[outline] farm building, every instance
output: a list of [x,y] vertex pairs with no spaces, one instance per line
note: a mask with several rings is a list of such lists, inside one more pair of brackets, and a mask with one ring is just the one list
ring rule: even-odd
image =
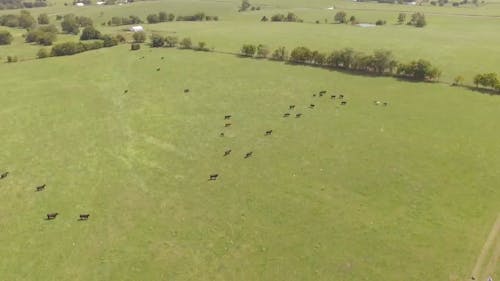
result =
[[128,29],[132,32],[139,32],[144,31],[144,28],[141,26],[133,26]]

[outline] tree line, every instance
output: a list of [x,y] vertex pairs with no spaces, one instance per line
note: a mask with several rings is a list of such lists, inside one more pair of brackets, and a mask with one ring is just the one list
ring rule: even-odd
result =
[[478,89],[480,86],[488,89],[492,89],[500,92],[500,81],[497,74],[495,73],[485,73],[481,74],[477,74],[473,79],[473,83],[475,84]]
[[[152,34],[150,38],[150,47],[157,48],[163,47],[172,48],[177,47],[180,49],[190,49],[200,51],[210,51],[205,42],[201,41],[196,44],[196,45],[192,42],[191,38],[187,37],[180,39],[176,36],[168,36],[164,37],[160,35],[156,34]],[[131,46],[131,50],[137,50],[141,48],[137,44],[145,42],[146,38],[146,32],[137,32],[133,34],[134,41]]]
[[[193,15],[181,16],[176,16],[172,13],[168,13],[163,11],[162,12],[150,14],[146,16],[146,22],[150,24],[163,23],[161,22],[184,21],[218,21],[220,17],[207,15],[203,12],[200,12]],[[131,15],[128,17],[112,17],[107,23],[108,26],[115,26],[135,24],[140,24],[145,22],[142,19],[135,15]]]
[[45,7],[48,5],[47,4],[46,0],[37,0],[30,2],[31,1],[17,0],[0,0],[0,10],[11,9],[36,8],[34,7]]
[[241,47],[240,55],[245,57],[268,58],[272,60],[283,61],[296,64],[302,64],[350,71],[375,75],[395,76],[418,81],[433,81],[439,79],[441,72],[438,68],[434,66],[428,61],[421,59],[405,63],[398,62],[394,57],[391,51],[383,50],[375,50],[372,54],[367,54],[350,48],[346,48],[339,50],[335,50],[329,53],[325,53],[313,50],[303,46],[294,48],[289,54],[285,47],[280,47],[271,52],[267,46],[261,45],[246,44]]

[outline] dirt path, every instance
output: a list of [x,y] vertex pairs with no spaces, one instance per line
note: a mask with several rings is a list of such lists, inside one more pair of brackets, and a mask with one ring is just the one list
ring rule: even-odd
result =
[[498,262],[500,257],[500,214],[499,214],[495,223],[489,234],[487,239],[483,246],[479,256],[478,257],[476,263],[472,272],[471,276],[475,277],[475,279],[480,281],[487,280],[488,276],[495,277],[495,271],[499,266]]

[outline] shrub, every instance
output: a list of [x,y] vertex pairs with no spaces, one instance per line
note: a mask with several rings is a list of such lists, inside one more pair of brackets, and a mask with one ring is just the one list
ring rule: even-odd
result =
[[50,54],[48,50],[44,48],[41,48],[37,53],[37,58],[41,59],[46,58],[50,56]]
[[377,20],[375,24],[379,26],[385,25],[386,23],[386,21],[384,20],[379,20],[381,19]]
[[28,32],[25,38],[25,42],[29,43],[34,42],[38,43],[38,44],[47,46],[52,44],[56,39],[57,35],[56,36],[57,29],[53,26],[49,26],[45,27],[42,27]]
[[451,85],[458,86],[462,85],[464,81],[464,77],[460,75],[459,75],[455,77],[454,80],[453,84]]
[[151,14],[149,15],[148,15],[146,19],[147,19],[147,22],[151,24],[158,23],[160,22],[160,19],[158,15],[156,14]]
[[71,55],[85,51],[83,44],[74,42],[63,42],[65,43],[60,43],[53,46],[51,52],[51,56],[64,56]]
[[261,19],[262,22],[266,22],[270,20],[265,16],[264,15]]
[[13,63],[18,61],[18,60],[17,56],[7,56],[7,63]]
[[412,25],[416,27],[423,27],[427,24],[426,23],[425,15],[422,13],[417,12],[417,13],[412,14],[412,18],[411,19],[408,23],[408,25]]
[[143,31],[138,31],[140,32],[135,32],[133,35],[134,42],[137,43],[141,43],[145,42],[146,38],[146,33]]
[[267,58],[270,52],[269,48],[267,46],[260,44],[257,47],[257,57],[260,58]]
[[45,13],[43,13],[39,15],[37,19],[39,25],[40,24],[49,24],[49,19],[47,14]]
[[288,58],[288,53],[285,47],[280,47],[273,51],[271,58],[274,60],[281,61],[287,60]]
[[132,43],[131,45],[131,49],[132,51],[139,50],[141,46],[140,45],[139,43]]
[[0,30],[0,45],[7,45],[11,44],[12,40],[13,40],[13,36],[8,31],[4,30]]
[[293,49],[290,56],[290,60],[294,62],[305,63],[311,61],[312,57],[312,52],[306,47],[298,47],[294,49]]
[[340,11],[336,13],[334,17],[334,21],[338,23],[346,23],[347,21],[347,15],[344,11]]
[[62,22],[61,23],[61,27],[63,32],[68,33],[75,34],[75,35],[79,33],[79,26],[80,26],[75,15],[71,14],[67,14],[69,15],[65,15]]
[[206,42],[204,42],[200,41],[199,43],[198,41],[198,45],[197,50],[202,51],[209,51],[209,48],[206,47]]
[[249,57],[251,57],[256,53],[257,47],[255,45],[249,44],[244,44],[241,49],[241,55]]
[[166,36],[165,41],[166,48],[167,47],[176,47],[178,42],[178,38],[174,36]]
[[80,37],[80,40],[93,40],[98,39],[102,36],[101,35],[100,31],[99,31],[92,26],[86,26],[82,31],[82,33]]
[[192,42],[190,38],[184,38],[184,40],[183,38],[179,44],[181,49],[191,49],[192,47]]
[[276,14],[272,16],[271,19],[272,22],[280,22],[284,21],[286,17],[284,16],[286,15],[280,14]]
[[107,35],[103,35],[99,38],[102,40],[103,46],[104,47],[110,47],[118,45],[118,44],[120,41],[120,40],[119,36],[124,39],[123,37],[124,36],[118,35],[114,37],[111,35],[105,34]]
[[156,34],[153,34],[151,37],[151,47],[155,48],[159,47],[163,47],[165,43],[165,41],[164,37],[161,36]]

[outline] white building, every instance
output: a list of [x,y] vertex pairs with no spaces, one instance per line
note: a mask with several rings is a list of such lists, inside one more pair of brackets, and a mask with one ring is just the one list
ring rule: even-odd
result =
[[128,29],[132,32],[139,32],[144,31],[144,28],[141,26],[133,26]]

